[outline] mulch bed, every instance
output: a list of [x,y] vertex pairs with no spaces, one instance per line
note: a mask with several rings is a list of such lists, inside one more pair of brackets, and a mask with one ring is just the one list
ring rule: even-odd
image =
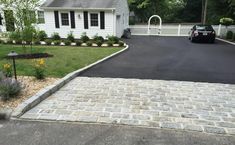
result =
[[33,77],[27,76],[19,76],[18,79],[22,84],[23,85],[23,89],[21,93],[15,98],[13,98],[9,100],[4,102],[5,101],[0,100],[0,110],[4,108],[5,109],[12,109],[16,108],[19,104],[26,100],[35,94],[40,90],[45,87],[52,84],[57,80],[60,78],[47,78],[44,80],[37,80]]

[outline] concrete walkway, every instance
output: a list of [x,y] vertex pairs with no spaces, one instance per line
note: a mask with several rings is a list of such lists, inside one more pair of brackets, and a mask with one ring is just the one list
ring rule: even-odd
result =
[[130,79],[108,78],[99,78],[77,77],[65,86],[31,110],[24,114],[21,118],[47,120],[75,121],[86,122],[91,122],[120,124],[133,125],[149,127],[177,129],[210,133],[227,134],[235,134],[235,85],[222,84],[202,83],[172,81],[150,80]]

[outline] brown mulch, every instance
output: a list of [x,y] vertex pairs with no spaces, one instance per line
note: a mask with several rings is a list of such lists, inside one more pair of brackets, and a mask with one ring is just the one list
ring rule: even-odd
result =
[[45,87],[52,84],[57,80],[60,78],[47,78],[43,80],[37,80],[33,77],[27,76],[19,76],[18,78],[18,82],[19,81],[22,83],[23,89],[19,95],[20,96],[18,96],[7,101],[4,101],[0,100],[0,109],[12,109],[16,108],[19,104],[31,97],[35,94],[40,90]]

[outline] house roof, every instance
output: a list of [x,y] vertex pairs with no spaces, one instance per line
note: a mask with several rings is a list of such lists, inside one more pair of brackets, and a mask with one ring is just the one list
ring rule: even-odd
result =
[[40,6],[43,8],[74,8],[89,9],[93,8],[96,9],[113,9],[117,7],[117,4],[119,0],[47,0]]

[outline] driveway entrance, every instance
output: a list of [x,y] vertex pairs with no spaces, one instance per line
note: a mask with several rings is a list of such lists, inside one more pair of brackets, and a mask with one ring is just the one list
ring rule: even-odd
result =
[[224,83],[228,83],[235,84],[235,69],[234,65],[235,59],[235,46],[221,41],[216,40],[215,44],[208,44],[192,43],[185,37],[165,37],[143,36],[132,36],[132,38],[126,41],[130,47],[129,51],[122,54],[103,63],[98,65],[87,71],[82,74],[82,76],[97,77],[127,78],[151,79],[172,80],[188,81],[203,82]]

